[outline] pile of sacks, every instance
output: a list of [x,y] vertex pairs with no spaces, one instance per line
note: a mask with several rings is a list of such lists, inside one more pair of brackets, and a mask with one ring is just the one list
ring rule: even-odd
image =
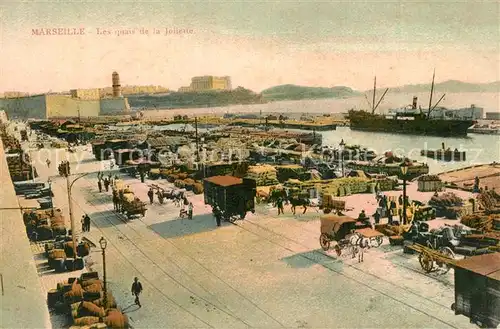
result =
[[273,166],[267,165],[260,165],[256,166],[251,166],[249,167],[245,178],[247,178],[255,180],[257,186],[266,186],[275,185],[279,183],[277,177],[277,170]]
[[109,290],[108,290],[104,299],[103,281],[99,280],[97,272],[91,272],[89,273],[84,273],[78,278],[70,278],[67,282],[62,282],[57,285],[57,289],[53,289],[48,292],[48,303],[49,309],[53,309],[58,313],[71,315],[73,322],[71,329],[79,329],[87,328],[91,329],[108,328],[128,328],[128,318],[117,306],[115,299]]

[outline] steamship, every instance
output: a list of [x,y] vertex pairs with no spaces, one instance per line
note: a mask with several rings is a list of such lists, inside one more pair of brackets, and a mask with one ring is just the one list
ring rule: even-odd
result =
[[[463,120],[439,118],[432,118],[430,114],[444,97],[444,94],[432,108],[432,97],[434,89],[434,75],[433,77],[428,112],[424,113],[421,108],[417,109],[417,97],[413,97],[413,103],[410,108],[399,109],[387,115],[380,114],[376,114],[375,111],[389,89],[387,89],[375,106],[375,97],[373,98],[372,111],[354,110],[349,110],[350,129],[355,130],[404,134],[421,135],[430,135],[448,137],[453,137],[466,136],[468,129],[476,122],[472,120]],[[376,91],[376,81],[375,79],[374,96]]]

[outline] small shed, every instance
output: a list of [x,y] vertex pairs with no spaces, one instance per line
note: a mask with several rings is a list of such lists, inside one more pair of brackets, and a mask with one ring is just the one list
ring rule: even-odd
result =
[[439,192],[443,190],[443,183],[440,178],[436,175],[423,175],[419,177],[418,176],[417,182],[418,180],[418,191],[421,192]]

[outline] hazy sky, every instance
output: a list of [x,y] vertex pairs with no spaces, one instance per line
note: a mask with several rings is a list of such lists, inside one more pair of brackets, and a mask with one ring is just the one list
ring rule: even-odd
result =
[[[289,83],[313,86],[345,85],[360,90],[369,89],[376,73],[379,86],[392,86],[414,83],[429,83],[435,66],[438,81],[453,79],[474,82],[500,81],[500,6],[498,1],[271,1],[159,1],[109,2],[59,1],[28,3],[2,0],[0,4],[0,91],[17,90],[40,92],[107,86],[111,84],[111,73],[115,70],[120,73],[122,84],[157,84],[172,88],[189,85],[192,75],[230,75],[234,86],[240,85],[258,91],[274,85]],[[32,28],[85,27],[85,36],[34,36]],[[96,28],[115,30],[147,28],[151,35],[120,36],[98,36]],[[193,34],[163,35],[166,28],[192,29]],[[161,30],[162,35],[152,35],[153,28]]]

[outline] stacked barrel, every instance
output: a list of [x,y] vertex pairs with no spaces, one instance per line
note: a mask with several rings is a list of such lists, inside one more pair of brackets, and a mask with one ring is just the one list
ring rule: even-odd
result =
[[33,179],[33,173],[35,173],[35,178],[37,175],[34,169],[31,164],[31,160],[27,154],[25,154],[21,147],[20,143],[18,139],[11,135],[7,134],[6,130],[5,125],[0,125],[0,136],[7,154],[7,162],[12,181],[23,181]]
[[79,278],[71,278],[67,281],[59,283],[56,289],[53,289],[48,292],[47,300],[49,308],[57,313],[71,315],[73,322],[73,326],[69,329],[97,328],[114,328],[119,329],[124,328],[128,328],[128,318],[118,307],[114,297],[110,291],[104,292],[104,282],[99,279],[97,271],[96,272],[83,273]]
[[60,209],[46,209],[42,210],[28,210],[23,212],[23,219],[26,226],[26,231],[29,238],[33,241],[50,241],[45,244],[45,255],[48,260],[48,265],[57,272],[80,270],[84,268],[84,262],[83,258],[89,254],[90,248],[89,244],[83,242],[76,246],[77,256],[74,255],[72,237],[66,228],[65,220]]

